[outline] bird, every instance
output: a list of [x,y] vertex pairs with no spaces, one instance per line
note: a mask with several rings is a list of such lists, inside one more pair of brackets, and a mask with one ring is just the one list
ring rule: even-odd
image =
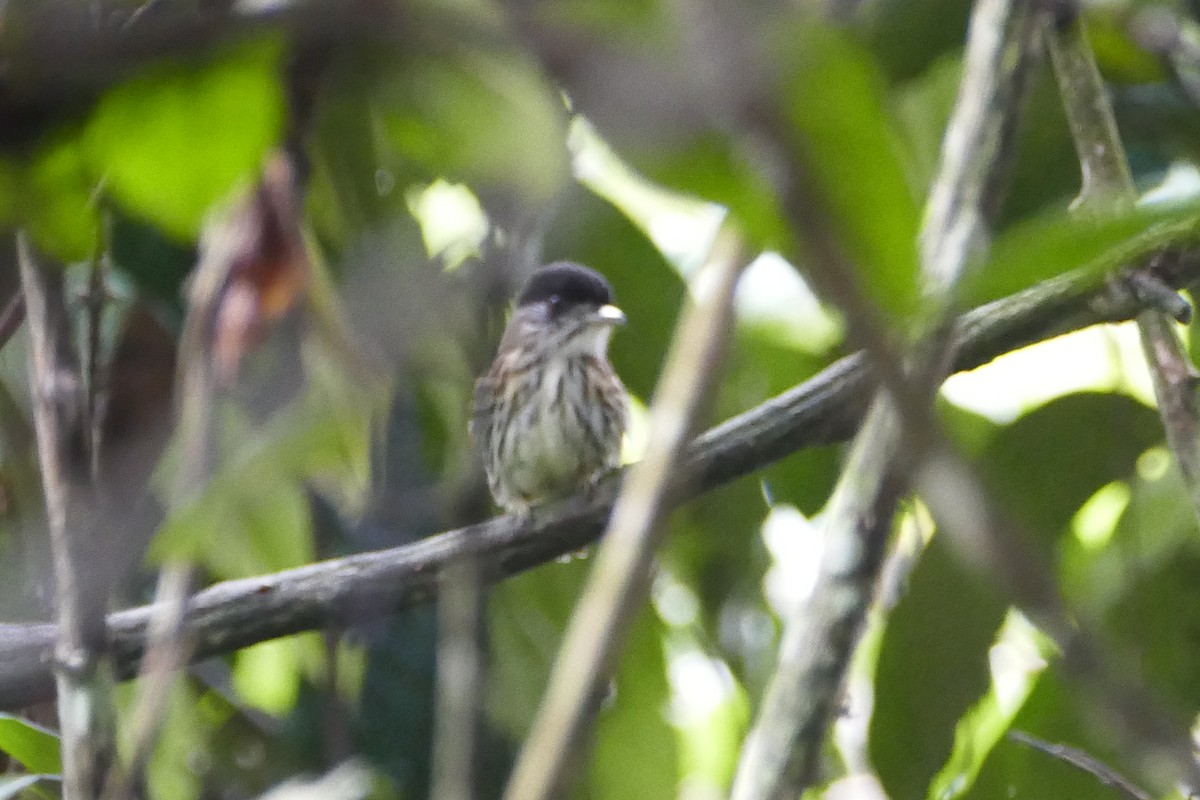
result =
[[628,413],[628,393],[608,359],[608,343],[614,328],[627,322],[625,315],[615,304],[612,286],[599,272],[574,262],[560,261],[535,269],[521,290],[490,369],[475,383],[470,428],[481,455],[489,488],[497,506],[526,519],[535,505],[593,487],[604,475],[618,467]]

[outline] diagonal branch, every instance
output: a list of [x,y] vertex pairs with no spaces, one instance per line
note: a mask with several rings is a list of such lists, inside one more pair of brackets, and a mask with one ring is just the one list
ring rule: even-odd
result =
[[[485,578],[494,581],[572,552],[594,541],[601,531],[613,499],[614,483],[600,485],[592,498],[576,497],[552,507],[525,525],[510,517],[499,517],[396,548],[325,561],[269,575],[219,583],[196,594],[189,602],[185,624],[194,642],[193,659],[201,659],[271,639],[336,624],[360,622],[363,608],[381,614],[430,602],[438,592],[439,576],[446,566],[470,554],[481,555],[492,570]],[[694,441],[683,469],[690,479],[680,502],[753,472],[800,449],[845,441],[856,431],[875,389],[863,353],[841,359],[806,382],[708,431]],[[954,370],[969,370],[1026,345],[1095,324],[1131,320],[1143,307],[1131,293],[1116,294],[1076,277],[1063,277],[976,309],[960,318],[955,339]],[[52,662],[56,626],[48,624],[0,624],[0,708],[16,708],[53,696]],[[119,674],[132,677],[145,651],[148,625],[160,613],[150,605],[108,615],[109,638]],[[1176,287],[1200,279],[1200,262],[1185,260],[1168,280]]]

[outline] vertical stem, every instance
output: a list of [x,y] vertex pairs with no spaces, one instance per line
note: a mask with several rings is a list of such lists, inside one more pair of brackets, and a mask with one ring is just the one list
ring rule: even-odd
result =
[[438,638],[436,706],[431,798],[435,800],[470,800],[473,796],[478,714],[481,696],[482,662],[480,648],[480,627],[483,597],[479,564],[473,555],[451,565],[443,573],[438,600]]
[[61,269],[40,264],[26,236],[20,235],[17,242],[19,267],[30,332],[30,386],[56,588],[58,627],[55,670],[62,741],[64,796],[68,800],[89,800],[97,795],[105,778],[112,742],[106,674],[101,658],[105,648],[105,598],[101,589],[103,566],[92,563],[83,551],[85,531],[80,529],[86,483],[78,480],[81,464],[72,464],[70,448],[70,420],[78,418],[78,371],[71,356]]
[[1066,28],[1047,27],[1047,43],[1082,172],[1081,192],[1075,202],[1075,208],[1112,210],[1131,206],[1135,199],[1134,183],[1120,139],[1114,115],[1081,19],[1074,19]]

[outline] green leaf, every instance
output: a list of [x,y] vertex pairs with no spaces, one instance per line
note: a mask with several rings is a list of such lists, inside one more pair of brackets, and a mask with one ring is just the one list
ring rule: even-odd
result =
[[647,176],[660,184],[721,205],[728,209],[737,225],[747,238],[760,250],[795,255],[795,240],[772,189],[759,166],[748,162],[727,136],[707,130],[688,143],[665,152],[646,166]]
[[[677,733],[666,721],[665,710],[670,697],[662,648],[663,628],[648,605],[633,625],[613,684],[614,694],[598,714],[594,756],[590,766],[585,796],[606,800],[623,800],[630,797],[670,797],[676,795],[679,766],[675,753]],[[544,692],[553,660],[590,566],[589,560],[575,559],[570,562],[544,565],[500,584],[494,591],[488,609],[492,649],[488,706],[489,717],[504,731],[517,740],[525,737]]]
[[0,749],[22,764],[29,772],[55,774],[60,773],[62,769],[59,737],[56,732],[10,714],[0,714]]
[[79,261],[90,257],[95,251],[99,229],[97,212],[94,200],[94,183],[83,151],[74,138],[62,138],[50,142],[38,150],[20,177],[19,185],[23,195],[17,216],[26,226],[39,248],[65,261]]
[[138,289],[174,310],[182,319],[185,296],[182,285],[195,264],[197,254],[195,248],[182,245],[165,236],[159,228],[134,219],[118,211],[112,215],[110,234],[111,255],[117,268],[131,279]]
[[881,64],[891,77],[899,80],[914,77],[926,69],[931,62],[944,54],[961,48],[971,6],[958,0],[908,0],[904,2],[887,2],[873,7],[867,20],[866,30],[871,42],[872,50],[878,54]]
[[280,78],[281,47],[276,40],[261,39],[239,44],[208,64],[167,64],[147,70],[107,93],[100,101],[83,136],[94,172],[102,177],[106,190],[133,214],[141,216],[181,239],[195,239],[209,210],[238,184],[254,178],[268,150],[280,139],[286,108]]
[[663,652],[663,625],[646,605],[629,632],[627,643],[622,652],[620,666],[612,686],[614,693],[607,708],[601,710],[597,723],[595,749],[590,773],[591,789],[589,796],[601,800],[626,800],[633,797],[668,798],[677,796],[680,765],[676,753],[677,733],[667,720],[666,713],[671,695]]
[[473,50],[448,57],[416,55],[406,59],[390,80],[382,96],[382,127],[389,141],[402,157],[421,165],[431,178],[443,177],[480,187],[515,187],[533,201],[549,200],[559,191],[570,175],[566,137],[566,106],[532,63],[516,55]]
[[1031,412],[996,433],[981,456],[980,466],[994,495],[1025,528],[1050,558],[1056,553],[1061,534],[1080,507],[1105,484],[1131,476],[1140,455],[1163,437],[1157,413],[1128,396],[1110,393],[1086,392],[1061,397]]
[[1133,30],[1136,26],[1130,24],[1127,8],[1110,7],[1102,8],[1091,6],[1085,11],[1087,40],[1093,50],[1102,73],[1107,80],[1123,83],[1156,83],[1166,81],[1169,77],[1163,59],[1143,46],[1135,40]]
[[586,578],[589,564],[583,559],[574,559],[566,563],[545,565],[501,582],[494,589],[487,608],[492,658],[487,696],[489,717],[504,731],[519,741],[529,729],[549,677],[549,671],[577,596]]
[[1106,274],[1118,268],[1131,265],[1140,257],[1167,246],[1195,241],[1200,223],[1200,198],[1180,203],[1159,203],[1141,206],[1122,213],[1076,215],[1065,209],[1056,209],[1010,227],[995,240],[985,263],[966,278],[961,288],[960,301],[967,306],[973,306],[1011,294],[1049,278],[1082,269],[1097,282]]
[[885,82],[870,54],[842,30],[808,25],[797,36],[786,37],[782,46],[795,55],[781,86],[785,112],[795,134],[797,145],[849,257],[859,268],[858,277],[871,300],[895,321],[904,322],[919,314],[917,241],[921,210],[910,188],[902,162],[903,145],[887,109]]
[[906,156],[903,161],[912,191],[919,196],[926,193],[934,178],[940,161],[945,129],[956,100],[961,73],[961,58],[956,55],[944,57],[930,66],[924,73],[896,89],[892,94],[890,104],[897,122],[897,129],[905,144]]
[[[1118,652],[1137,653],[1140,671],[1146,682],[1173,707],[1183,709],[1200,706],[1200,678],[1193,667],[1200,656],[1200,600],[1195,593],[1195,576],[1200,568],[1200,548],[1196,517],[1178,469],[1173,464],[1161,474],[1140,477],[1132,483],[1130,500],[1107,545],[1076,559],[1069,584],[1094,617],[1102,619],[1107,638]],[[1164,449],[1147,455],[1144,460],[1165,462],[1170,458]]]
[[951,754],[958,720],[986,691],[990,681],[988,653],[1008,606],[989,591],[987,582],[964,569],[950,554],[939,533],[930,543],[911,577],[909,589],[896,606],[887,622],[876,670],[875,705],[869,732],[870,755],[889,796],[898,800],[925,797],[931,780]]
[[946,764],[930,784],[927,800],[952,800],[970,793],[986,760],[1003,741],[1013,722],[1036,686],[1046,662],[1053,654],[1052,644],[1042,636],[1021,616],[1011,611],[1001,631],[991,690],[961,718],[956,726],[953,751]]

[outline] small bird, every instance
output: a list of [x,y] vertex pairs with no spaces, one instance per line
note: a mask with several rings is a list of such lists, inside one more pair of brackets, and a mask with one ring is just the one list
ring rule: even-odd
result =
[[613,303],[612,287],[600,273],[573,262],[556,262],[535,270],[520,294],[490,370],[476,382],[471,429],[481,452],[492,497],[502,508],[526,518],[533,504],[567,495],[596,483],[603,475],[619,466],[622,438],[626,427],[628,394],[607,358],[607,347],[613,328],[625,322],[625,315]]

